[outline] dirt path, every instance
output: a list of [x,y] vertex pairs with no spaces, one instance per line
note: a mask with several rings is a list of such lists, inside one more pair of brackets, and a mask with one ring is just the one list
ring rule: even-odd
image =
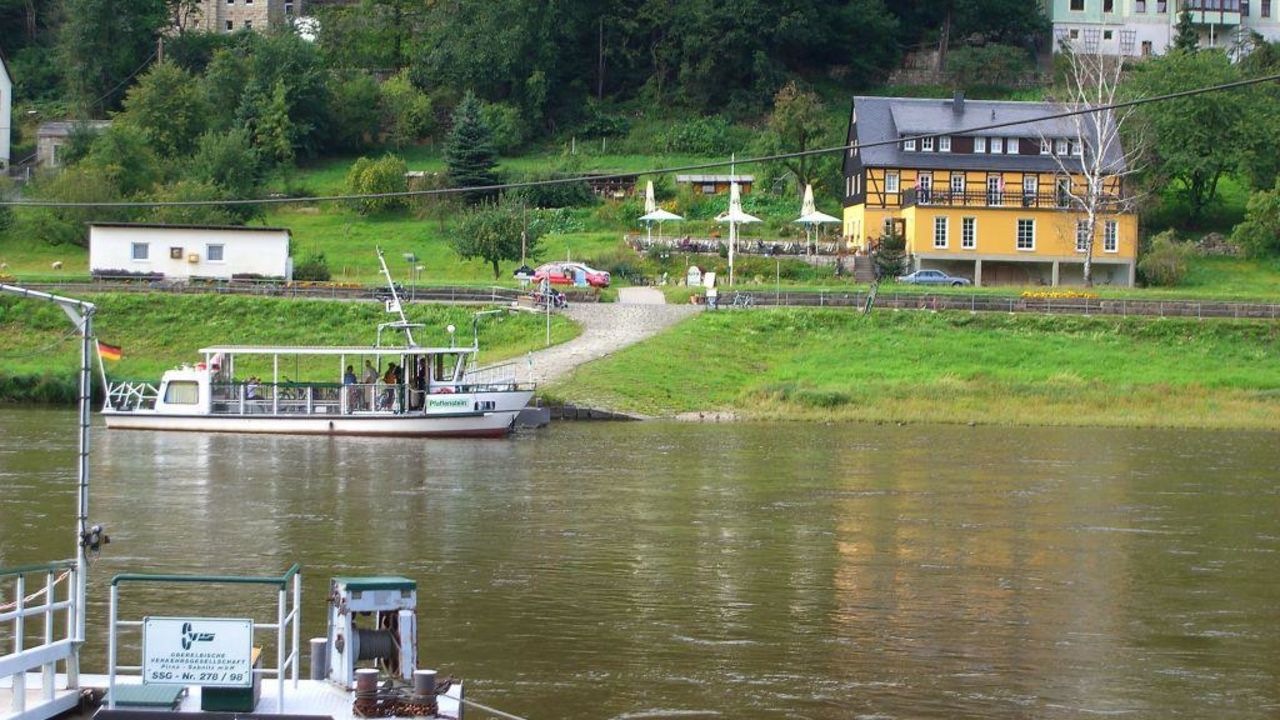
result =
[[583,326],[583,332],[575,340],[532,353],[529,357],[530,362],[520,362],[518,371],[519,381],[531,381],[542,384],[560,377],[579,365],[608,355],[618,350],[647,338],[699,311],[698,307],[690,305],[665,305],[661,291],[651,288],[624,288],[619,292],[620,302],[608,304],[583,303],[571,305],[564,313]]

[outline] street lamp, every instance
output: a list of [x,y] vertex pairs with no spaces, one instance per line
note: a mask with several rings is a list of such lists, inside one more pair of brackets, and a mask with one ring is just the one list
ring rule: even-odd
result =
[[455,336],[456,328],[453,324],[449,324],[446,328],[447,331],[450,336],[450,348],[452,349],[456,347],[455,342]]
[[421,270],[421,266],[417,266],[418,259],[414,253],[403,253],[403,259],[409,264],[411,284],[411,302],[416,300],[416,290],[417,272]]

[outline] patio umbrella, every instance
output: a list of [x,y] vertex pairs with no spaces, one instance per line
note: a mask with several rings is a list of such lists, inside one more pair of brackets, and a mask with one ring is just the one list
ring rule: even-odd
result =
[[[817,225],[828,223],[840,223],[839,219],[819,211],[816,208],[813,196],[812,186],[807,184],[802,204],[801,216],[793,222],[806,225],[806,238],[808,242],[810,233]],[[806,252],[809,245],[807,241]]]
[[659,231],[658,238],[661,243],[661,223],[665,221],[672,220],[678,221],[684,219],[680,216],[661,208],[658,208],[641,217],[640,220],[648,222],[649,228],[649,240],[652,241],[652,222],[659,222]]
[[734,180],[730,185],[730,198],[728,211],[716,217],[716,222],[729,223],[730,231],[728,254],[729,268],[729,286],[734,285],[734,263],[737,235],[737,225],[745,223],[762,222],[759,218],[746,213],[742,209],[739,185]]

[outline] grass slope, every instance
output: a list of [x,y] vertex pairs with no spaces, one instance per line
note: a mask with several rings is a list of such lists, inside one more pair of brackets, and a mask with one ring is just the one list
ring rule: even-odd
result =
[[[87,298],[99,305],[94,330],[103,341],[124,347],[123,359],[106,365],[110,377],[156,381],[165,369],[184,362],[196,362],[198,348],[216,344],[373,345],[377,323],[389,320],[380,304],[207,295],[197,296],[106,294]],[[74,375],[78,362],[77,346],[66,317],[53,304],[0,296],[0,396],[4,400],[63,402],[74,398]],[[480,321],[480,362],[489,364],[541,348],[545,341],[545,319],[524,313]],[[414,336],[421,345],[448,346],[447,324],[456,325],[458,343],[470,344],[472,308],[435,305],[411,305],[405,310],[411,322],[426,323]],[[297,380],[338,381],[337,360],[316,358],[311,365],[282,364],[281,373]],[[552,342],[563,342],[577,335],[579,327],[563,317],[553,317]],[[271,376],[269,358],[252,363],[237,362],[237,374]],[[360,364],[357,358],[348,358],[348,363]]]
[[1280,429],[1280,328],[1266,323],[1024,316],[877,312],[867,319],[846,310],[781,310],[705,313],[655,338],[583,367],[549,391],[566,400],[655,415],[724,410],[759,418],[1018,424],[1227,427]]

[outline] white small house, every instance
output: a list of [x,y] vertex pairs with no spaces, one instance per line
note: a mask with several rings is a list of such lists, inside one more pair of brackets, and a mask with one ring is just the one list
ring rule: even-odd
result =
[[2,57],[0,57],[0,169],[8,168],[11,158],[12,98],[12,78]]
[[144,274],[160,275],[169,280],[185,280],[195,278],[231,279],[239,277],[292,279],[292,263],[289,255],[290,231],[285,228],[148,224],[135,223],[89,223],[90,272],[96,277],[125,276]]

